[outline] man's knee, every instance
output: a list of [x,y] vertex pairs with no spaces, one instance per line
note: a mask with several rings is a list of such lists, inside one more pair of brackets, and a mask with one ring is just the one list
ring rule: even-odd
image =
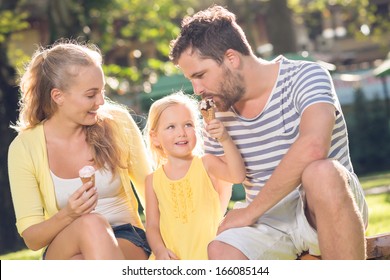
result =
[[348,183],[348,177],[346,169],[337,161],[328,159],[313,162],[307,166],[302,175],[302,184],[305,191],[309,206],[326,204],[327,206],[331,207],[332,205],[336,207],[343,205],[347,200],[352,201]]
[[318,160],[311,163],[304,169],[302,176],[302,182],[306,182],[308,183],[325,181],[336,180],[345,180],[346,178],[345,169],[338,161],[329,159],[325,159],[323,160]]
[[223,247],[223,243],[219,241],[213,240],[215,241],[210,242],[207,249],[208,253],[208,258],[211,260],[220,260],[222,256],[222,253],[224,249]]
[[342,191],[347,187],[348,183],[348,177],[345,169],[338,161],[327,159],[323,160],[319,160],[311,163],[304,169],[302,176],[302,184],[306,192],[310,192],[312,190],[317,193],[319,192],[326,191],[337,192],[339,186]]
[[208,246],[208,258],[211,260],[245,260],[249,259],[238,249],[233,246],[228,244],[220,241],[214,240]]

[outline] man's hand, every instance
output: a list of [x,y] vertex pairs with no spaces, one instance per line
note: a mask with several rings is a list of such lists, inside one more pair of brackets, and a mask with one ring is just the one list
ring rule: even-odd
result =
[[218,229],[217,234],[219,234],[224,231],[231,228],[235,228],[249,226],[253,224],[252,220],[249,215],[248,210],[249,209],[243,208],[239,209],[235,209],[228,211],[228,212],[220,224]]

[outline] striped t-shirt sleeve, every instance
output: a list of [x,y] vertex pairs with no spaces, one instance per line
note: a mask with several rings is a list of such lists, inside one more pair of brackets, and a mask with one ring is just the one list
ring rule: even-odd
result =
[[335,96],[336,96],[334,87],[330,76],[328,72],[319,65],[314,63],[303,63],[298,72],[296,76],[291,78],[295,81],[294,82],[292,93],[296,110],[301,115],[307,107],[315,103],[324,102],[332,104],[338,109],[338,105]]

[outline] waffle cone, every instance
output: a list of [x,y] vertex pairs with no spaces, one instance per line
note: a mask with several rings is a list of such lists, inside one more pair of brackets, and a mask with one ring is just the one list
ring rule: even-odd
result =
[[204,119],[207,122],[205,123],[209,123],[211,120],[215,119],[215,112],[214,108],[211,108],[207,110],[201,110],[202,115]]
[[88,183],[86,182],[92,181],[94,185],[95,181],[95,175],[90,176],[92,177],[80,177],[81,181],[82,179],[83,184]]

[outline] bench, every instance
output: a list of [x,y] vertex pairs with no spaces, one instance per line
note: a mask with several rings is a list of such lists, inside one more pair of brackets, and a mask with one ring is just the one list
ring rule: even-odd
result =
[[[367,246],[366,251],[367,256],[367,260],[390,260],[390,232],[388,233],[380,234],[366,237]],[[315,256],[311,255],[308,253],[304,253],[297,259],[301,260],[319,260],[322,258],[319,256]]]
[[367,242],[367,259],[383,259],[390,260],[390,233],[383,233],[385,234],[374,235],[376,236],[371,236],[366,238]]

